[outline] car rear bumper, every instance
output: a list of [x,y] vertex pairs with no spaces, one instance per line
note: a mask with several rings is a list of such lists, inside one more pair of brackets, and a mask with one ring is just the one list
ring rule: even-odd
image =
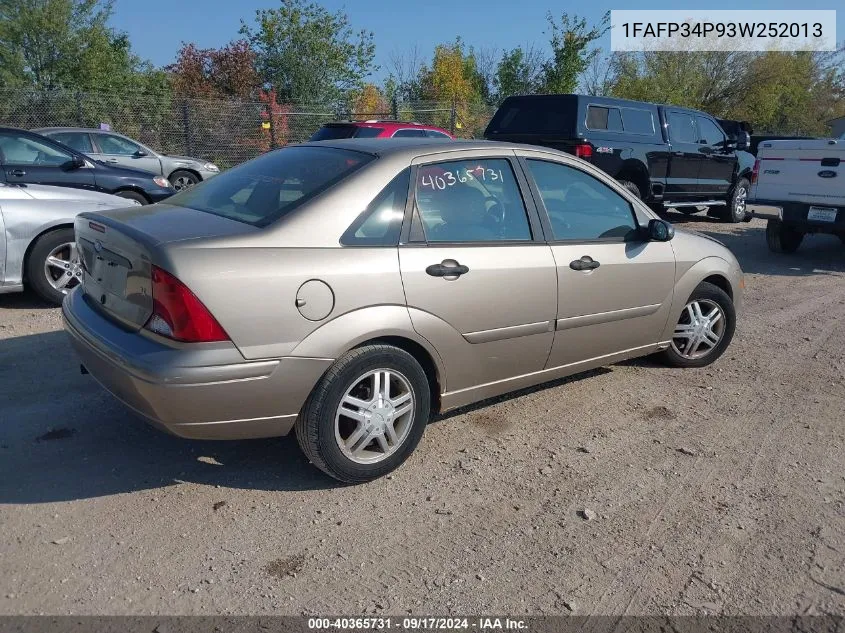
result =
[[69,293],[62,306],[65,328],[85,368],[107,390],[138,414],[156,426],[178,436],[199,439],[242,439],[286,435],[291,429],[302,405],[315,384],[333,361],[329,359],[298,358],[290,357],[260,361],[245,361],[232,343],[195,344],[172,347],[142,334],[124,330],[92,308],[80,290]]
[[[806,232],[829,233],[845,233],[845,205],[837,205],[820,203],[814,204],[799,202],[756,200],[750,202],[748,207],[752,216],[758,218],[779,220],[792,227]],[[812,207],[838,211],[833,221],[822,221],[807,218]]]

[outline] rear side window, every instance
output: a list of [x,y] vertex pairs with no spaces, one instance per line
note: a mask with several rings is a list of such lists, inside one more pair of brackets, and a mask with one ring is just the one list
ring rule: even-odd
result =
[[81,132],[60,132],[49,135],[51,138],[80,152],[87,154],[93,153],[93,148],[89,134]]
[[619,132],[623,131],[622,117],[619,108],[590,105],[587,109],[587,127],[592,130],[606,130]]
[[438,131],[432,130],[427,130],[426,133],[428,137],[442,139],[450,139],[451,137],[444,133]]
[[352,246],[394,246],[398,244],[407,198],[410,181],[410,169],[405,169],[386,186],[349,228],[341,238],[341,244]]
[[294,146],[268,153],[223,173],[192,188],[183,191],[168,199],[168,204],[191,208],[257,226],[264,226],[282,217],[305,202],[333,186],[373,159],[370,154],[324,147]]
[[351,125],[325,125],[318,130],[311,136],[309,140],[312,141],[333,140],[351,138],[355,135],[355,131],[359,129]]
[[621,113],[623,124],[625,131],[633,134],[652,135],[655,133],[654,117],[652,111],[635,108],[621,108]]
[[697,143],[698,141],[693,117],[689,114],[677,112],[669,112],[668,118],[670,138],[675,142]]
[[378,137],[384,130],[384,128],[376,127],[358,127],[354,135],[355,138],[371,138]]

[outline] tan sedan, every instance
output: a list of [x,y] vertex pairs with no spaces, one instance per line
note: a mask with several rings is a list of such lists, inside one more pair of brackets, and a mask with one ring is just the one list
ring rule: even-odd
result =
[[331,476],[350,483],[370,480],[396,469],[418,445],[430,415],[627,358],[658,353],[672,366],[697,368],[717,360],[732,340],[743,287],[742,271],[729,250],[711,238],[675,230],[598,169],[567,154],[523,145],[406,139],[330,141],[290,147],[266,154],[154,206],[79,215],[74,226],[85,269],[82,285],[62,305],[66,327],[86,369],[113,394],[140,415],[174,434],[194,438],[231,439],[286,435],[292,428],[309,459]]

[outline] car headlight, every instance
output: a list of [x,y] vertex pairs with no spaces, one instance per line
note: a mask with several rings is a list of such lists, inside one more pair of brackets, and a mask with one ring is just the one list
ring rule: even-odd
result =
[[203,165],[203,170],[217,172],[219,172],[219,167],[212,163],[207,163]]
[[171,184],[168,179],[162,176],[156,176],[152,179],[157,185],[163,188],[173,188]]

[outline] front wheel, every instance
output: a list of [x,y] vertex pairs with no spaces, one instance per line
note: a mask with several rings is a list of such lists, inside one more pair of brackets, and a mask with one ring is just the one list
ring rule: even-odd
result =
[[80,257],[75,242],[73,229],[67,228],[50,231],[38,238],[30,252],[26,263],[27,279],[30,286],[42,299],[55,305],[60,305],[65,295],[79,284],[82,278],[82,267]]
[[313,464],[334,478],[346,483],[361,483],[371,481],[396,469],[409,457],[421,439],[430,414],[430,388],[425,372],[413,356],[392,345],[369,345],[352,350],[337,360],[312,391],[295,424],[296,437],[304,453]]
[[141,205],[145,205],[149,204],[149,200],[142,194],[136,191],[130,190],[122,190],[115,193],[114,195],[125,199],[132,200],[139,202]]
[[702,282],[695,289],[681,312],[673,333],[669,348],[663,352],[663,360],[671,366],[687,368],[707,366],[719,358],[731,342],[736,327],[736,312],[731,298],[720,288],[708,282]]
[[183,170],[177,170],[170,175],[169,179],[175,190],[180,191],[192,187],[200,182],[200,178],[198,176],[191,172]]
[[750,182],[744,178],[740,178],[734,186],[728,199],[724,219],[732,223],[736,223],[743,222],[746,218],[748,193],[750,186]]
[[794,253],[799,247],[804,238],[804,234],[776,219],[770,219],[767,224],[766,231],[766,236],[768,247],[772,252],[781,253]]

